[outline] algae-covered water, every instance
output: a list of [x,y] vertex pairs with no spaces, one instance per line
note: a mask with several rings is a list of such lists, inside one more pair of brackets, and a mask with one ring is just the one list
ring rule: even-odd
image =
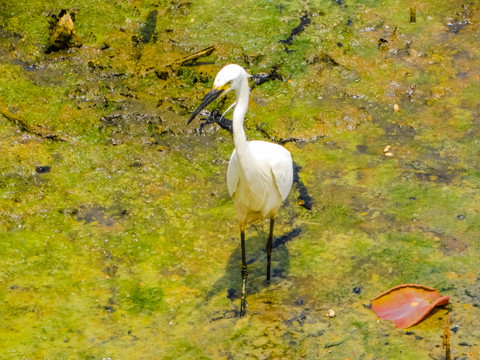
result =
[[[447,313],[451,315],[451,359],[480,359],[480,191],[480,49],[480,4],[475,1],[246,1],[242,2],[212,1],[4,1],[0,1],[0,290],[0,359],[447,359],[442,341]],[[247,316],[240,318],[240,240],[233,205],[226,188],[226,169],[233,146],[231,134],[216,124],[186,123],[222,66],[234,62],[255,74],[275,72],[279,76],[254,88],[245,123],[248,138],[281,142],[291,152],[298,169],[298,180],[276,219],[272,282],[265,284],[265,244],[269,223],[255,223],[246,230],[249,271]],[[370,307],[371,299],[391,287],[406,283],[424,284],[450,296],[450,303],[410,330],[396,329],[392,322],[378,319]],[[71,16],[76,32],[69,41],[52,48],[54,26],[63,8]],[[226,110],[234,97],[210,107]],[[214,46],[200,57],[194,54]]]

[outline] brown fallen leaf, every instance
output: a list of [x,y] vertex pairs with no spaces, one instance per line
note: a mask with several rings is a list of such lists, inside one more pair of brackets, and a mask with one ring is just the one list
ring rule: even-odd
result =
[[[50,36],[50,45],[46,52],[49,53],[60,50],[73,47],[80,47],[82,44],[82,39],[78,35],[75,30],[74,21],[74,14],[67,13],[65,10],[62,10],[58,16],[52,16],[53,24],[52,28],[52,32]],[[58,19],[58,21],[54,22]]]

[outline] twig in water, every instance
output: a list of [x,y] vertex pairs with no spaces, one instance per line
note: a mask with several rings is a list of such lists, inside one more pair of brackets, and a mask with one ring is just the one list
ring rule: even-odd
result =
[[446,355],[445,356],[445,360],[451,360],[450,341],[450,318],[451,314],[449,313],[446,318],[445,321],[443,337],[442,347],[445,348]]
[[42,138],[66,142],[73,144],[76,142],[72,139],[63,135],[36,125],[30,124],[23,119],[17,115],[9,111],[4,104],[0,103],[0,114],[4,116],[8,120],[18,126],[22,131],[39,136]]

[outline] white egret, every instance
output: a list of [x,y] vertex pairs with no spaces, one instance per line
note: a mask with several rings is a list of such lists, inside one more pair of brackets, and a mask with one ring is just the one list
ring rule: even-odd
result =
[[244,117],[247,111],[250,91],[248,83],[249,74],[239,65],[231,64],[221,69],[215,79],[213,88],[203,99],[201,103],[188,120],[187,126],[196,117],[201,110],[221,95],[234,89],[236,97],[235,108],[233,114],[233,134],[235,149],[231,156],[227,173],[227,184],[229,193],[233,198],[240,229],[241,237],[242,267],[242,294],[240,312],[240,316],[244,316],[246,308],[246,284],[248,274],[245,251],[245,230],[248,222],[270,218],[270,228],[266,247],[267,259],[267,266],[266,279],[270,280],[271,257],[274,223],[274,218],[282,203],[289,194],[293,180],[293,167],[291,155],[288,150],[278,144],[262,141],[247,141],[243,127]]

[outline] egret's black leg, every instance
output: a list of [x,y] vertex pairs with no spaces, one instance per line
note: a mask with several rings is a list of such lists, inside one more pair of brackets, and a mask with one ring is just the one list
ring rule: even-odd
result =
[[270,281],[271,263],[272,246],[273,238],[274,219],[272,216],[270,219],[270,229],[266,247],[267,257],[267,270],[266,277],[267,281]]
[[241,300],[240,315],[242,318],[245,314],[246,310],[246,286],[248,273],[246,260],[245,245],[245,234],[244,230],[241,230],[241,240],[242,262],[242,267],[241,271],[242,277],[242,295]]

